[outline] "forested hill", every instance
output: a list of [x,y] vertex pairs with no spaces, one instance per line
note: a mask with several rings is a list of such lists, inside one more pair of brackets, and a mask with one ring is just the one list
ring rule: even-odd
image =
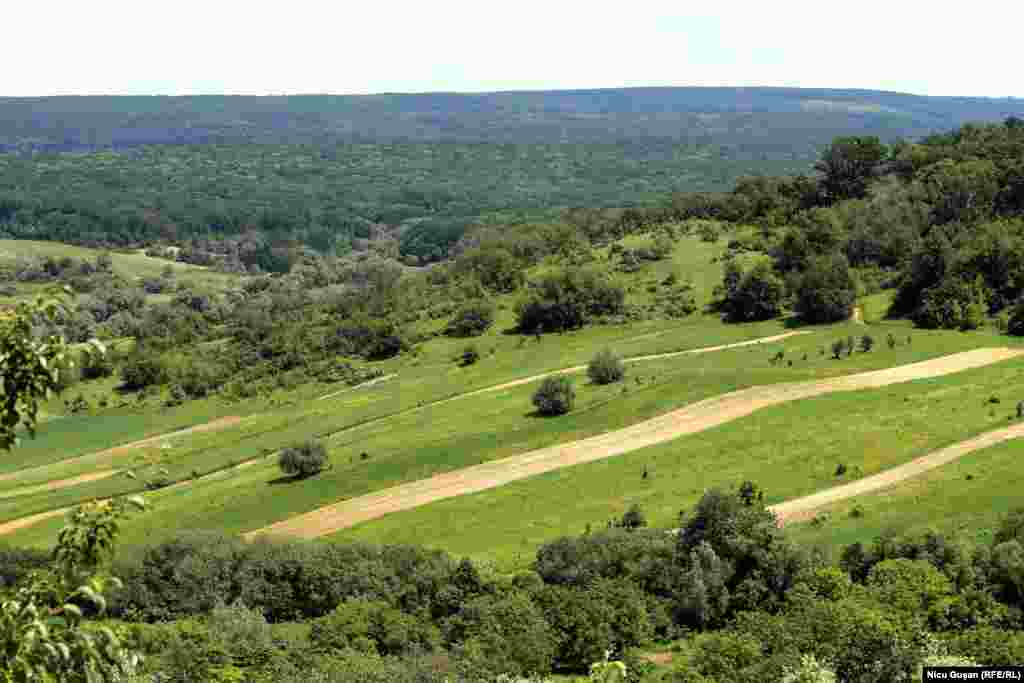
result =
[[882,138],[913,137],[951,129],[967,121],[999,120],[1024,113],[1024,100],[953,97],[930,97],[866,90],[766,88],[632,88],[618,89],[461,94],[449,93],[364,95],[127,97],[93,96],[30,98],[0,98],[0,150],[79,151],[153,144],[231,144],[250,143],[331,145],[340,143],[435,142],[525,144],[583,143],[598,144],[661,140],[687,144],[716,144],[741,157],[811,158],[836,135],[870,132]]

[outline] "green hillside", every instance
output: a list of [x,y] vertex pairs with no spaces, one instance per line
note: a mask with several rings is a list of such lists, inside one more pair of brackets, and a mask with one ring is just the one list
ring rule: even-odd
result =
[[[8,634],[47,608],[52,629],[30,628],[43,641],[91,633],[106,640],[107,666],[146,680],[427,683],[497,683],[578,680],[604,659],[621,660],[636,683],[752,681],[900,681],[930,662],[1010,665],[1024,658],[1024,513],[1015,494],[1024,409],[1024,123],[1012,118],[891,145],[873,136],[839,137],[823,150],[812,175],[746,178],[729,192],[686,194],[632,209],[585,208],[467,225],[430,267],[400,253],[406,232],[382,229],[332,254],[244,226],[233,239],[183,240],[176,255],[171,222],[149,217],[166,234],[143,251],[105,252],[46,241],[0,241],[9,306],[0,319],[0,372],[5,379],[0,436],[22,438],[0,461],[0,586]],[[62,307],[33,309],[26,297],[58,285],[71,289]],[[73,342],[74,369],[57,361],[62,336]],[[120,647],[147,654],[139,664],[117,660]],[[59,388],[33,411],[30,394]],[[85,353],[94,337],[107,343],[105,354]],[[19,631],[5,643],[33,643]],[[121,514],[132,499],[145,509]]]

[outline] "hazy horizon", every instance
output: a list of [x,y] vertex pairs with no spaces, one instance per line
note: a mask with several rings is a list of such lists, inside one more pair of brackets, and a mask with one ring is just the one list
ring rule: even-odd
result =
[[604,85],[591,87],[531,88],[495,90],[431,90],[409,91],[343,92],[300,92],[276,93],[216,92],[166,93],[162,92],[146,93],[104,93],[100,92],[60,93],[37,95],[10,95],[0,94],[0,99],[37,99],[71,97],[142,97],[165,98],[218,97],[356,97],[434,95],[486,95],[528,93],[679,89],[740,90],[764,90],[768,89],[793,90],[859,91],[918,97],[957,98],[1008,100],[1024,99],[1024,96],[970,95],[933,95],[922,93],[871,88],[832,86],[827,87],[747,84],[743,85],[666,85],[657,84],[653,85]]
[[970,12],[936,13],[933,3],[868,0],[851,9],[800,0],[777,6],[736,4],[703,11],[681,8],[677,2],[653,0],[623,9],[576,2],[555,3],[526,0],[513,6],[486,6],[464,2],[394,7],[381,5],[326,6],[306,0],[260,4],[190,0],[146,10],[126,0],[110,0],[104,3],[61,6],[58,22],[47,3],[17,3],[7,9],[5,47],[18,63],[0,73],[0,96],[27,97],[70,95],[230,95],[479,93],[650,87],[775,87],[861,89],[930,96],[1024,98],[1024,81],[1006,78],[1004,65],[1017,62],[1017,31],[1024,9],[989,0],[973,3]]

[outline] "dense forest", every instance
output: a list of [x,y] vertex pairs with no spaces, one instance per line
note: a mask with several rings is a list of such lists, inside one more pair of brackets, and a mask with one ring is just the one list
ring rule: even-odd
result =
[[557,215],[558,207],[654,205],[669,193],[684,190],[728,190],[738,177],[755,173],[783,173],[804,170],[809,162],[736,160],[722,157],[721,150],[664,143],[618,145],[346,145],[329,148],[305,146],[169,146],[90,154],[41,154],[26,158],[0,154],[0,236],[61,241],[91,246],[146,246],[157,243],[182,245],[195,263],[278,272],[286,269],[298,245],[326,254],[344,254],[370,240],[393,239],[395,252],[411,264],[441,260],[470,224]]
[[951,129],[965,122],[1000,119],[1024,112],[1024,101],[1012,98],[930,97],[879,91],[833,89],[660,87],[652,88],[505,92],[470,94],[449,93],[256,97],[239,96],[119,97],[92,96],[0,99],[0,150],[80,151],[157,144],[307,144],[329,147],[339,143],[435,142],[513,144],[604,144],[631,141],[667,140],[690,144],[718,144],[748,158],[767,153],[776,158],[808,158],[835,136],[860,132],[884,137],[918,137],[933,131]]
[[470,224],[552,216],[559,208],[652,206],[673,192],[728,191],[742,176],[806,172],[834,136],[875,134],[884,143],[917,138],[973,120],[986,121],[1024,114],[1024,104],[1015,99],[931,98],[871,91],[774,89],[654,88],[644,89],[517,93],[286,97],[84,97],[0,100],[0,159],[0,236],[112,246],[146,246],[160,241],[177,243],[199,262],[275,272],[287,271],[298,244],[326,253],[343,254],[370,238],[394,239],[399,253],[411,265],[442,260]]

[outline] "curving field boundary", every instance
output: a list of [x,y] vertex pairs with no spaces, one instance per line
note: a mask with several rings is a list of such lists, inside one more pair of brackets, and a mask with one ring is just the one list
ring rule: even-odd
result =
[[1011,440],[1024,437],[1024,422],[992,431],[932,452],[905,464],[887,470],[846,484],[836,486],[799,498],[768,507],[776,514],[780,526],[813,518],[817,511],[834,503],[854,497],[876,492],[893,486],[905,480],[946,464],[972,452],[993,446]]
[[227,428],[241,422],[243,418],[236,416],[228,416],[187,428],[146,438],[141,440],[118,446],[102,451],[89,453],[64,460],[34,467],[21,469],[10,473],[0,475],[0,482],[16,479],[31,473],[93,459],[111,458],[126,454],[132,450],[159,442],[163,440],[175,438],[193,433],[218,430]]
[[[60,462],[65,464],[92,458],[120,455],[132,449],[152,444],[160,440],[184,435],[194,432],[221,429],[237,423],[243,418],[230,416],[186,429],[156,436],[103,451],[84,455]],[[805,331],[795,331],[746,341],[679,351],[632,357],[623,360],[627,363],[685,355],[699,354],[778,341],[797,335],[810,333]],[[495,391],[536,381],[549,376],[585,371],[586,366],[582,365],[541,374],[487,387],[430,403],[430,407],[443,403],[487,392]],[[60,508],[0,523],[0,537],[66,512],[72,508]],[[60,488],[112,476],[118,470],[108,470],[101,474],[88,475],[33,487],[31,491]],[[204,475],[200,480],[206,480],[223,476],[226,472],[250,467],[266,460],[269,456],[260,456],[223,470]],[[398,375],[394,373],[318,398],[322,400],[392,379]],[[34,468],[29,468],[0,476],[0,482],[55,465],[51,464]],[[192,484],[197,480],[185,480],[164,488],[171,489]],[[30,492],[26,487],[9,494],[16,495]],[[371,420],[375,422],[396,416],[392,414]],[[348,431],[351,427],[343,429],[339,433]]]
[[23,487],[0,492],[0,500],[41,492],[58,490],[85,483],[97,481],[113,476],[123,471],[118,469],[106,469],[69,478],[51,481],[41,484]]
[[566,467],[619,455],[715,427],[774,405],[835,392],[877,388],[897,383],[942,376],[985,366],[1024,355],[1023,349],[991,348],[969,351],[897,367],[834,378],[751,387],[708,399],[622,429],[569,443],[536,450],[393,487],[329,505],[244,534],[246,538],[268,535],[311,539],[326,535],[389,514],[453,497],[474,493]]
[[[739,342],[707,347],[702,347],[693,349],[623,358],[622,363],[631,363],[690,355],[695,355],[779,341],[798,335],[810,334],[810,331],[792,331],[786,333]],[[587,370],[587,365],[578,365],[511,381],[474,390],[437,403],[442,403],[446,401],[457,400],[489,392],[502,390],[541,380],[545,378],[581,372]]]

